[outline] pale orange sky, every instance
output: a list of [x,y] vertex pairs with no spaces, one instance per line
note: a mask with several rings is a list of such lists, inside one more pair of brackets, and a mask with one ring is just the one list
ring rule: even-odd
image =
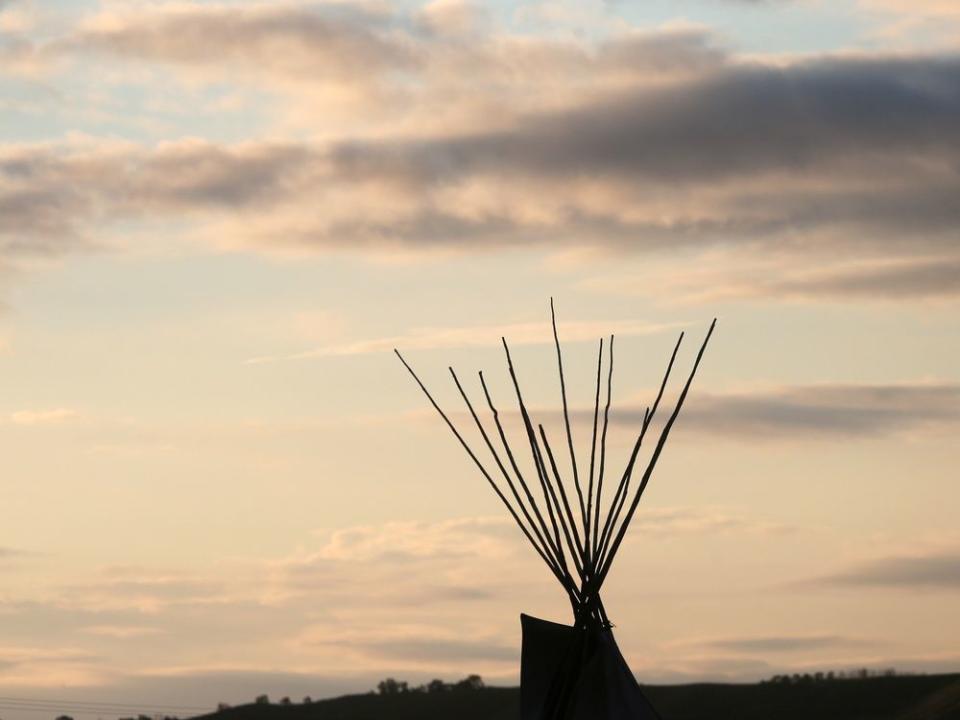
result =
[[[720,318],[708,355],[604,593],[622,648],[641,681],[752,680],[783,672],[893,666],[913,671],[960,670],[958,487],[960,236],[960,18],[948,2],[751,3],[720,0],[620,3],[131,2],[6,0],[0,12],[0,696],[133,703],[148,709],[365,690],[387,675],[419,681],[480,673],[490,682],[517,682],[520,611],[566,621],[565,597],[389,351],[399,346],[448,408],[459,409],[446,365],[471,381],[482,368],[505,407],[511,397],[498,337],[508,335],[532,408],[554,423],[559,402],[546,303],[555,296],[573,407],[592,404],[596,337],[618,334],[611,461],[618,469],[680,329],[690,331],[682,368],[712,317]],[[578,448],[588,446],[588,427],[577,423]],[[5,720],[32,716],[0,705]]]

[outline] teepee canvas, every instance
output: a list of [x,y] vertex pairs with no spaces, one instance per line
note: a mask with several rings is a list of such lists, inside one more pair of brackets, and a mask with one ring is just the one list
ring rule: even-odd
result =
[[660,717],[644,695],[615,642],[600,591],[688,393],[716,323],[712,322],[687,378],[642,470],[636,463],[649,429],[656,417],[683,338],[682,332],[675,346],[656,397],[646,410],[627,462],[608,501],[604,497],[607,440],[613,376],[613,336],[609,338],[604,407],[602,413],[604,342],[600,340],[588,471],[581,476],[572,436],[562,356],[552,300],[551,314],[570,472],[559,470],[564,461],[550,444],[543,424],[534,424],[524,400],[506,339],[502,339],[507,365],[522,423],[532,472],[521,470],[522,459],[514,452],[482,372],[478,378],[491,418],[485,424],[452,367],[451,376],[490,458],[484,463],[400,353],[395,352],[565,592],[574,616],[570,626],[522,615],[521,720],[630,720]]

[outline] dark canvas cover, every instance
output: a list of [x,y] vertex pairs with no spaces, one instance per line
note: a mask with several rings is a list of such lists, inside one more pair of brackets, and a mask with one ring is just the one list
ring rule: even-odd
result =
[[523,614],[521,618],[523,638],[521,664],[521,720],[661,720],[644,695],[621,653],[610,630],[602,627],[578,628],[542,620]]

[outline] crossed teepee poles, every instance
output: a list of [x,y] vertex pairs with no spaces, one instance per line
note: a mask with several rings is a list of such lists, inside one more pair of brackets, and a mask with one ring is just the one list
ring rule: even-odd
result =
[[600,339],[588,478],[584,495],[572,436],[564,371],[554,305],[551,298],[551,320],[560,384],[564,425],[576,498],[572,500],[542,423],[535,426],[524,401],[507,341],[501,338],[527,442],[542,500],[537,500],[516,458],[482,372],[478,376],[499,442],[499,450],[452,367],[448,370],[497,469],[491,473],[401,354],[395,349],[398,357],[512,516],[513,520],[569,596],[577,627],[611,626],[600,597],[600,591],[688,393],[716,323],[714,319],[702,343],[688,377],[672,411],[662,428],[653,450],[631,493],[631,485],[637,470],[637,458],[652,422],[656,417],[685,333],[679,335],[654,402],[646,408],[640,430],[601,525],[607,438],[612,389],[614,335],[609,337],[605,401],[601,420],[600,406],[605,341]]

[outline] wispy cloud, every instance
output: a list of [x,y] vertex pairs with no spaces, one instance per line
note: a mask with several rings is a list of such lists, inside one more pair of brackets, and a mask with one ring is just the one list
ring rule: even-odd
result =
[[[825,384],[770,387],[756,390],[721,393],[697,392],[696,397],[685,404],[679,422],[683,430],[680,436],[692,433],[748,442],[785,440],[792,441],[883,437],[897,433],[951,428],[960,423],[960,384],[930,382],[891,384]],[[641,426],[646,406],[633,400],[612,406],[610,420],[614,425],[633,429]],[[576,408],[572,417],[582,424],[592,424],[593,408]],[[559,418],[559,410],[533,408],[532,413],[539,418]]]
[[9,416],[9,420],[14,424],[27,426],[54,425],[78,418],[80,414],[74,410],[66,408],[56,408],[48,410],[26,410],[13,412]]
[[139,6],[132,9],[107,10],[87,20],[78,32],[54,44],[51,51],[96,52],[125,58],[211,68],[242,67],[260,73],[301,76],[318,83],[325,77],[360,79],[415,64],[417,51],[389,14],[370,3],[328,3],[310,6],[288,3],[269,4],[261,3],[245,6],[212,3],[203,5]]
[[960,551],[943,551],[935,553],[885,557],[855,565],[845,570],[813,580],[811,584],[827,587],[883,587],[897,589],[918,589],[923,588],[945,590],[960,590]]
[[69,684],[92,684],[103,681],[104,675],[98,666],[101,659],[97,654],[80,648],[71,647],[15,646],[0,646],[0,670],[2,670],[3,680],[7,685],[31,685],[35,687],[54,687]]
[[66,607],[96,611],[135,609],[144,613],[155,613],[165,608],[181,605],[219,604],[229,597],[238,601],[242,599],[231,593],[235,586],[218,580],[202,578],[190,573],[157,571],[146,568],[122,568],[118,569],[107,569],[84,580],[59,588],[56,601]]
[[159,628],[147,626],[101,625],[93,625],[87,627],[81,628],[80,632],[91,635],[121,639],[142,637],[160,634],[164,631]]
[[915,298],[957,297],[960,293],[960,258],[939,258],[886,262],[877,262],[864,266],[824,272],[799,278],[786,278],[761,292],[766,296],[799,297],[805,299],[820,297],[849,298],[878,298],[896,300]]
[[706,647],[727,652],[768,655],[773,654],[806,652],[832,648],[844,648],[863,645],[863,640],[833,634],[815,634],[811,635],[777,636],[768,636],[704,639],[684,641],[679,645]]
[[[248,359],[249,365],[279,360],[297,360],[313,358],[387,352],[397,348],[403,351],[497,346],[501,337],[505,337],[512,345],[542,344],[552,342],[552,331],[549,324],[539,322],[484,326],[414,328],[406,334],[330,345],[283,356],[266,356]],[[559,329],[564,342],[596,341],[600,338],[612,334],[619,336],[633,336],[655,334],[678,327],[682,323],[649,323],[629,321],[564,322]]]
[[680,302],[712,302],[732,299],[753,300],[791,300],[807,302],[837,302],[862,300],[899,302],[905,300],[953,300],[960,296],[960,259],[950,255],[935,255],[928,257],[899,256],[856,261],[838,261],[811,268],[789,257],[777,258],[759,263],[736,253],[714,254],[708,258],[714,267],[708,270],[695,269],[674,278],[653,278],[612,275],[587,279],[583,284],[591,290],[617,294],[634,295],[653,291],[667,294]]
[[509,518],[486,517],[449,520],[436,523],[394,522],[378,526],[361,526],[337,530],[329,534],[317,556],[328,560],[349,561],[377,561],[400,562],[405,558],[409,560],[434,558],[443,559],[502,555],[508,553],[505,543],[512,544],[513,532]]
[[945,384],[887,385],[819,385],[790,387],[763,392],[719,395],[703,395],[684,409],[683,423],[702,433],[737,436],[750,440],[779,437],[829,437],[876,436],[931,427],[956,425],[960,420],[960,385]]
[[638,515],[631,527],[633,535],[671,536],[690,533],[699,533],[715,535],[727,533],[737,533],[765,535],[779,535],[795,532],[799,528],[790,524],[754,517],[739,511],[721,508],[673,507],[646,508]]
[[[885,384],[831,384],[777,387],[752,391],[717,394],[698,392],[694,402],[686,403],[680,421],[685,432],[718,436],[752,442],[763,440],[847,439],[853,437],[880,437],[893,433],[952,427],[960,422],[960,386],[952,383]],[[638,427],[643,418],[644,406],[630,403],[616,406],[610,420],[619,425]],[[592,422],[592,410],[580,409],[575,415],[582,422]]]
[[519,649],[516,645],[488,635],[469,637],[444,629],[417,626],[378,634],[367,638],[364,633],[331,632],[326,628],[315,628],[307,632],[301,643],[323,647],[334,646],[342,652],[350,652],[374,659],[407,665],[448,666],[452,663],[458,665],[478,662],[504,664],[512,668],[517,660]]

